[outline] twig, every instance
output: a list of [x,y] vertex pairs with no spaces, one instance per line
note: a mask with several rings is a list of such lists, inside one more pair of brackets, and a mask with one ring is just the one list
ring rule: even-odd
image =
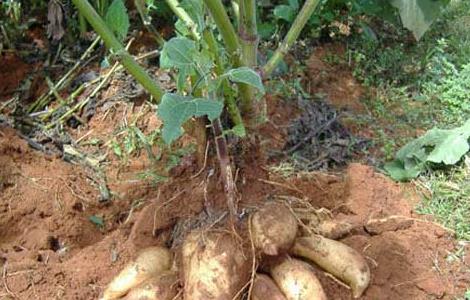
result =
[[[156,228],[156,224],[157,214],[161,209],[176,199],[184,193],[184,190],[182,190],[179,192],[171,198],[163,203],[155,209],[153,221],[153,227],[152,234],[155,235]],[[160,196],[160,190],[158,190],[157,201],[159,200]]]
[[78,144],[85,138],[91,134],[91,132],[92,134],[94,130],[92,129],[90,130],[85,134],[76,140],[75,143]]
[[250,239],[250,243],[252,254],[252,269],[250,281],[250,285],[248,291],[248,295],[247,299],[251,299],[252,291],[254,283],[254,279],[256,272],[256,254],[255,249],[252,232],[252,223],[250,219],[248,223],[248,228]]
[[191,176],[191,179],[193,179],[197,177],[203,172],[206,167],[207,163],[208,153],[210,142],[208,141],[206,145],[205,155],[204,160],[203,166],[195,175]]
[[291,154],[301,147],[304,144],[314,137],[321,133],[324,130],[328,128],[331,124],[337,120],[339,116],[335,113],[332,119],[331,119],[320,127],[312,131],[298,143],[286,151],[287,154]]
[[294,187],[292,187],[288,185],[276,182],[263,179],[259,178],[258,177],[258,181],[268,184],[277,186],[294,191],[299,193],[303,195],[303,192],[301,190]]
[[[98,80],[103,79],[94,90],[88,95],[86,99],[78,103],[63,115],[59,119],[54,122],[47,125],[45,129],[50,129],[55,125],[61,122],[65,121],[70,117],[77,111],[82,109],[102,88],[109,80],[112,74],[119,71],[124,68],[117,61],[113,66],[108,73],[102,77],[100,77],[96,80],[89,83],[94,85]],[[158,54],[159,53],[158,49],[153,51],[149,52],[138,57],[135,58],[138,61]],[[130,46],[130,44],[127,45]]]
[[[103,87],[105,83],[107,83],[112,74],[114,73],[119,65],[119,62],[116,62],[111,69],[105,76],[103,79],[98,85],[88,96],[85,100],[78,103],[71,109],[64,114],[57,120],[55,122],[51,123],[46,126],[46,130],[51,128],[57,124],[65,120],[66,120],[74,114],[77,110],[81,110],[99,91]],[[128,43],[126,47],[126,50],[128,50],[134,40],[135,39],[131,39]]]
[[75,64],[53,87],[53,89],[50,89],[48,93],[41,96],[29,107],[28,112],[30,113],[34,111],[42,106],[48,102],[48,98],[54,94],[54,91],[58,91],[64,87],[64,84],[74,72],[78,69],[83,66],[84,59],[90,55],[101,38],[98,36],[92,43]]
[[19,299],[19,297],[9,289],[7,282],[7,270],[8,262],[5,262],[5,263],[3,267],[2,277],[4,286],[7,293],[11,296],[16,299]]
[[2,106],[0,106],[0,112],[2,111],[12,103],[18,100],[19,98],[19,96],[14,96],[16,97],[13,97],[2,104]]

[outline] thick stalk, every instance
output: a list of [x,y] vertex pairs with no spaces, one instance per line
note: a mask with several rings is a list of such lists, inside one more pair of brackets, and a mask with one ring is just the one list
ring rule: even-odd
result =
[[224,190],[227,198],[227,204],[229,211],[232,223],[235,221],[238,215],[237,211],[236,194],[236,188],[234,180],[228,149],[227,142],[225,137],[223,133],[222,127],[219,117],[212,122],[212,126],[218,158],[221,170],[221,175],[223,182],[224,186]]
[[273,55],[263,68],[262,72],[262,76],[265,78],[270,76],[277,66],[282,60],[299,36],[306,23],[313,13],[318,4],[319,4],[320,0],[306,0],[302,8],[284,39],[277,49]]
[[241,66],[240,51],[240,46],[238,38],[234,28],[228,16],[225,8],[221,0],[204,0],[204,4],[205,3],[224,41],[227,51],[231,57],[233,62],[235,66]]
[[[259,41],[257,32],[256,11],[256,4],[255,0],[239,0],[239,36],[241,44],[242,56],[243,65],[253,68],[255,68],[257,64],[257,50]],[[240,87],[241,101],[241,109],[250,127],[256,126],[257,121],[257,116],[262,111],[255,104],[255,92],[253,87],[246,85]],[[259,106],[263,106],[262,101]]]
[[125,49],[124,47],[114,35],[103,20],[89,3],[87,0],[72,0],[75,5],[81,14],[86,18],[89,23],[100,36],[103,40],[107,48],[117,55],[120,62],[133,77],[159,102],[164,93],[164,92],[152,79],[148,74],[134,59]]
[[[207,144],[207,130],[206,125],[207,125],[205,117],[199,117],[186,123],[184,128],[190,135],[196,139],[196,145],[197,149],[196,153],[197,157],[197,162],[198,166],[203,166],[205,159],[205,155]],[[203,97],[203,92],[201,88],[196,88],[192,94],[195,97]],[[198,79],[196,75],[191,76],[191,84],[193,88]]]
[[87,24],[86,20],[81,13],[78,14],[79,24],[79,28],[80,36],[83,37],[86,35],[87,29]]
[[236,21],[237,25],[238,24],[240,20],[239,9],[239,5],[238,0],[232,0],[231,3],[234,14]]
[[242,51],[242,55],[243,61],[245,66],[251,67],[255,67],[257,64],[257,52],[259,40],[257,32],[256,9],[256,4],[255,0],[240,0],[240,15],[239,32],[239,36],[241,43]]
[[190,30],[191,34],[195,40],[199,40],[200,39],[200,35],[197,29],[197,26],[187,12],[181,7],[179,2],[177,1],[179,0],[166,0],[167,3],[169,7],[170,7],[177,17],[181,19]]

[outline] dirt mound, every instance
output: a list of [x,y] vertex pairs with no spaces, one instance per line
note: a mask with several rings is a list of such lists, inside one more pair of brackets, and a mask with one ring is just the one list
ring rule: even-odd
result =
[[[131,209],[133,199],[123,199],[107,204],[99,204],[97,189],[87,175],[85,170],[56,158],[46,158],[41,153],[32,151],[11,129],[0,129],[1,192],[0,199],[0,257],[4,275],[0,293],[0,298],[65,299],[96,299],[107,284],[134,255],[139,248],[151,245],[168,245],[177,244],[174,239],[181,227],[191,228],[202,222],[212,224],[220,218],[218,205],[209,205],[211,212],[204,212],[203,207],[208,195],[220,195],[220,183],[214,179],[209,185],[207,174],[196,177],[178,178],[162,186],[158,197],[144,199],[144,208]],[[305,173],[286,179],[273,175],[240,174],[239,181],[242,208],[248,209],[267,199],[282,196],[294,197],[308,201],[317,208],[326,207],[338,218],[354,224],[351,234],[343,240],[367,257],[372,271],[372,283],[362,299],[451,299],[463,291],[470,281],[468,267],[461,259],[449,260],[450,253],[457,253],[457,248],[449,232],[430,222],[416,218],[412,212],[413,203],[405,197],[399,186],[367,166],[352,164],[343,175],[329,175],[318,173]],[[330,299],[350,299],[350,291],[318,270],[319,276]],[[99,217],[103,222],[102,226],[89,221],[91,216]]]

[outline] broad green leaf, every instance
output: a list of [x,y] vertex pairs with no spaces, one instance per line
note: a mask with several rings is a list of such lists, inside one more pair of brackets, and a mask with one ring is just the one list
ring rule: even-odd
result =
[[179,68],[189,66],[193,64],[198,53],[196,47],[195,42],[187,38],[181,37],[175,37],[170,40],[164,44],[161,55],[160,61],[160,65],[167,68],[170,67],[175,67]]
[[162,51],[160,54],[160,58],[159,62],[160,64],[160,68],[164,69],[168,69],[172,67],[173,65],[171,61],[168,56],[166,51]]
[[363,14],[371,16],[376,16],[382,18],[387,21],[395,24],[397,20],[396,15],[396,11],[392,5],[390,4],[390,0],[357,0],[352,2],[352,10],[355,11],[355,14]]
[[246,67],[240,67],[238,68],[229,70],[229,71],[225,73],[222,77],[226,77],[226,76],[232,81],[238,83],[244,83],[252,86],[256,88],[264,95],[265,91],[261,78],[258,73],[253,70],[253,69]]
[[416,165],[415,167],[409,168],[405,168],[403,164],[399,161],[393,161],[386,164],[385,164],[384,168],[387,172],[394,180],[399,181],[405,181],[418,176],[422,171],[422,167]]
[[277,5],[274,9],[273,13],[275,17],[286,21],[290,23],[294,21],[297,11],[292,7],[288,5]]
[[114,0],[108,9],[106,13],[105,18],[107,24],[113,32],[117,35],[118,39],[122,41],[127,35],[130,24],[129,23],[129,19],[125,5],[123,0]]
[[190,36],[191,34],[190,30],[188,28],[184,22],[181,19],[177,18],[179,19],[174,23],[175,29],[178,34],[178,35],[185,36]]
[[163,123],[162,133],[162,137],[165,143],[170,144],[182,135],[182,125],[192,117],[200,117],[206,115],[211,121],[220,116],[223,108],[223,103],[213,100],[201,98],[193,98],[171,93],[167,93],[162,98],[162,100],[158,108],[158,114]]
[[449,1],[447,0],[389,0],[391,4],[399,10],[400,16],[404,26],[411,31],[417,40],[421,38],[433,22],[440,14]]
[[182,0],[180,3],[181,7],[185,10],[197,26],[197,32],[202,33],[205,27],[204,16],[204,12],[203,1],[197,0]]
[[274,34],[276,27],[274,24],[267,22],[265,23],[258,24],[258,33],[262,39],[267,39],[271,37]]
[[468,120],[463,126],[452,130],[446,130],[446,136],[435,145],[435,147],[426,160],[436,163],[443,163],[447,165],[452,165],[458,162],[470,149],[469,143],[468,141],[470,137],[470,120]]
[[299,4],[298,0],[288,0],[289,6],[295,10],[296,11],[300,10],[299,9]]
[[177,91],[180,92],[189,92],[189,88],[192,86],[188,86],[188,80],[187,82],[188,76],[195,74],[194,73],[191,67],[181,67],[183,68],[179,68],[178,73],[176,77],[176,83]]
[[429,163],[451,165],[457,163],[470,149],[469,143],[470,133],[470,119],[462,126],[454,129],[446,130],[434,128],[430,130],[422,136],[410,142],[400,149],[397,153],[395,160],[385,165],[385,170],[396,180],[402,181],[411,179],[416,177],[430,165]]

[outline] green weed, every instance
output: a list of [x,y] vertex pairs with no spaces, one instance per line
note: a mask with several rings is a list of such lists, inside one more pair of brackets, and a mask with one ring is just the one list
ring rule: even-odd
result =
[[470,240],[470,156],[467,156],[465,160],[460,166],[452,168],[448,170],[435,171],[420,177],[418,181],[420,186],[424,187],[427,192],[422,201],[417,208],[417,212],[421,214],[427,214],[432,215],[441,223],[445,226],[455,231],[457,238],[463,240]]

